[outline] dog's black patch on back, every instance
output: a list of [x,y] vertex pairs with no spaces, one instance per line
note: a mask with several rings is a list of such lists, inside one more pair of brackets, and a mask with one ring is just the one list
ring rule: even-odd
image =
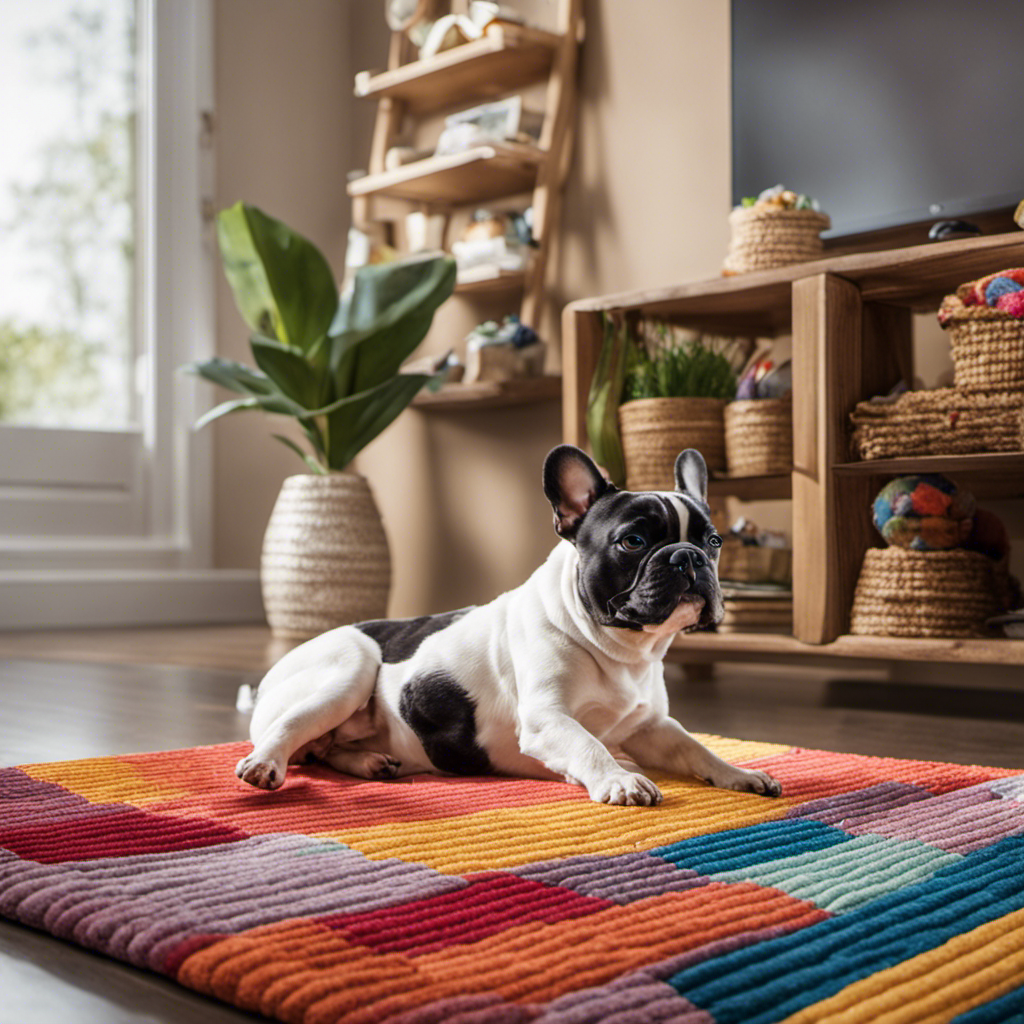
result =
[[399,712],[419,738],[432,764],[441,771],[464,775],[488,774],[493,770],[488,756],[476,741],[475,703],[447,672],[435,671],[411,678],[402,689],[399,702]]
[[384,663],[395,663],[407,660],[413,656],[423,641],[432,634],[438,632],[473,610],[473,605],[459,610],[439,614],[406,619],[390,620],[375,620],[355,624],[356,627],[375,640],[380,646]]

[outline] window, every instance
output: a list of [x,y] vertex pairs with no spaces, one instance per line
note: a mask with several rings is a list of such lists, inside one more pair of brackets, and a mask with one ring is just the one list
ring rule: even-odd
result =
[[[0,401],[0,627],[100,621],[64,600],[66,584],[90,604],[88,582],[150,572],[155,587],[167,573],[202,570],[209,565],[209,437],[190,433],[198,409],[209,407],[209,394],[175,371],[180,364],[213,353],[213,239],[201,213],[212,186],[212,119],[211,0],[2,0],[0,15],[0,133]],[[53,614],[18,603],[23,592],[67,609]]]
[[123,428],[138,420],[132,368],[137,354],[134,324],[135,245],[135,136],[137,101],[136,0],[5,0],[0,38],[0,90],[5,97],[0,165],[0,323],[0,423],[30,425]]

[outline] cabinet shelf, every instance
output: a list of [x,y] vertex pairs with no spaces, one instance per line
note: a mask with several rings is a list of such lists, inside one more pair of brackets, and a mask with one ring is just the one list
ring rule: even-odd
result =
[[418,202],[451,205],[471,204],[530,191],[535,186],[539,165],[545,154],[535,147],[507,144],[477,147],[457,154],[431,157],[393,170],[364,176],[349,183],[348,194],[354,198],[377,195]]
[[959,455],[935,455],[873,460],[838,464],[833,467],[837,474],[848,477],[898,476],[927,473],[947,474],[964,480],[977,497],[994,498],[1024,498],[1024,453],[1000,452]]
[[737,498],[743,501],[782,500],[791,498],[792,492],[791,475],[783,475],[735,477],[724,476],[712,476],[708,482],[708,495]]
[[790,662],[795,660],[816,661],[907,661],[1024,666],[1024,641],[1005,638],[983,639],[902,638],[878,636],[841,635],[828,644],[810,645],[784,634],[738,633],[727,634],[693,633],[677,638],[670,647],[668,659],[677,662],[740,661],[767,661]]
[[535,403],[560,399],[562,391],[562,378],[553,374],[538,377],[513,379],[506,381],[482,381],[470,383],[454,383],[445,385],[437,392],[422,391],[413,401],[412,406],[425,411],[436,411],[467,412]]
[[941,298],[966,281],[1024,262],[1024,232],[1002,234],[880,251],[829,255],[817,260],[749,274],[580,300],[567,305],[563,317],[563,371],[567,379],[563,407],[563,438],[585,446],[587,395],[605,334],[601,315],[608,312],[662,319],[711,333],[768,334],[784,330],[792,332],[794,472],[787,478],[711,479],[708,492],[750,499],[791,497],[793,505],[793,634],[690,635],[675,649],[677,660],[832,658],[1024,664],[1024,642],[1005,639],[950,640],[851,636],[851,606],[865,551],[879,539],[867,513],[882,481],[896,475],[931,472],[951,474],[980,498],[1024,498],[1024,452],[915,457],[849,462],[850,411],[861,401],[886,392],[913,374],[912,311],[936,308]]
[[468,106],[498,97],[546,78],[550,72],[561,39],[559,35],[526,26],[504,24],[491,26],[484,37],[443,52],[429,59],[417,61],[378,73],[363,72],[356,76],[355,95],[361,98],[379,99],[388,98],[405,102],[410,112],[420,114],[457,105]]
[[501,270],[496,272],[491,276],[456,282],[455,293],[485,296],[486,295],[505,295],[519,291],[525,287],[526,275],[524,271],[509,271]]

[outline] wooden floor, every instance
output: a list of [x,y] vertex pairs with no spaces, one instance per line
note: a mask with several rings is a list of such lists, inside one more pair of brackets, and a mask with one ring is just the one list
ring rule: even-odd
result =
[[[265,669],[291,645],[274,642],[264,628],[245,626],[224,628],[0,634],[0,724],[0,766],[222,742],[246,738],[248,717],[234,710],[239,683],[256,683]],[[1024,700],[1019,689],[987,690],[891,683],[883,670],[820,670],[744,665],[718,669],[712,681],[687,681],[677,665],[668,668],[673,713],[691,730],[859,753],[1024,768]],[[176,985],[7,922],[0,922],[0,1024],[216,1024],[257,1019],[194,995]]]

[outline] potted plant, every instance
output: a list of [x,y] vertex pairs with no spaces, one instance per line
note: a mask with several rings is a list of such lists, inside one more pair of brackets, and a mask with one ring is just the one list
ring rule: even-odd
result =
[[358,452],[392,422],[426,384],[440,385],[445,373],[402,373],[401,366],[427,333],[435,311],[453,292],[456,271],[453,258],[437,255],[360,268],[351,289],[341,296],[327,261],[311,242],[250,204],[240,203],[218,214],[218,237],[224,270],[240,313],[252,332],[250,342],[256,368],[215,357],[182,368],[241,395],[210,410],[195,424],[197,429],[224,415],[254,409],[295,419],[309,443],[308,452],[283,435],[273,435],[302,458],[310,472],[286,478],[267,527],[261,561],[261,583],[268,620],[276,636],[307,637],[344,623],[385,616],[390,582],[390,562],[384,529],[367,481],[348,467]]
[[597,462],[604,466],[613,480],[633,490],[672,489],[674,460],[681,450],[692,447],[701,451],[710,470],[724,470],[725,461],[723,412],[726,402],[736,394],[736,363],[741,365],[750,344],[744,339],[710,339],[660,323],[642,325],[634,332],[606,317],[603,343],[591,389],[588,410],[588,432]]

